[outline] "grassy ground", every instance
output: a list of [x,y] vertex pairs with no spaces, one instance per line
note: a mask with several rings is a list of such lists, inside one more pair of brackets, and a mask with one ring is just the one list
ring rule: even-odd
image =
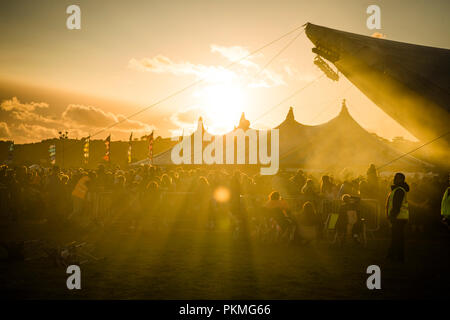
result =
[[[16,226],[0,229],[1,240],[48,239],[57,243],[67,243],[74,240],[87,241],[95,245],[95,255],[107,257],[103,262],[82,264],[82,289],[69,291],[66,287],[67,275],[64,268],[55,266],[45,260],[35,260],[24,262],[10,262],[0,258],[0,295],[4,297],[27,299],[276,299],[372,299],[413,298],[450,298],[450,264],[448,235],[431,239],[410,239],[407,244],[407,263],[403,265],[385,262],[388,239],[371,240],[365,250],[352,246],[342,249],[332,248],[326,241],[313,246],[296,246],[268,245],[242,240],[233,240],[227,231],[195,231],[179,228],[166,228],[159,232],[148,230],[131,232],[126,228],[100,228],[87,234],[76,230],[68,230],[63,228],[51,229],[45,225],[22,223]],[[366,286],[366,267],[373,264],[380,265],[382,290],[368,290]]]

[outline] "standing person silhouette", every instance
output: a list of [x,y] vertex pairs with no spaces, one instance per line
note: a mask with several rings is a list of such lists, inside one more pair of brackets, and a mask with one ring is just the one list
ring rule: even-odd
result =
[[386,203],[386,210],[387,216],[391,223],[392,227],[391,243],[387,258],[390,260],[404,262],[404,233],[405,227],[409,219],[409,213],[407,197],[407,192],[409,192],[409,187],[405,180],[405,175],[401,173],[395,173],[393,184],[391,187],[391,191],[388,196]]

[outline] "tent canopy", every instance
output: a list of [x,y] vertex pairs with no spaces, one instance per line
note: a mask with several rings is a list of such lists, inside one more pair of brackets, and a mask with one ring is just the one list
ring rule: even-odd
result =
[[[428,142],[448,132],[450,120],[450,50],[405,43],[365,36],[324,27],[308,23],[306,27],[306,34],[315,46],[312,51],[328,60],[370,99],[389,115],[423,142]],[[433,145],[436,158],[447,159],[450,139],[450,133]]]
[[[339,115],[327,122],[316,126],[303,125],[295,120],[293,108],[291,107],[284,121],[275,128],[279,130],[279,158],[281,167],[304,167],[328,170],[350,167],[359,167],[366,168],[371,162],[380,165],[390,161],[402,154],[368,132],[357,123],[350,114],[344,100]],[[403,168],[416,169],[432,166],[410,155],[398,161],[397,165]],[[174,165],[171,159],[172,148],[154,156],[153,165]],[[250,127],[250,123],[243,114],[238,125],[235,130],[239,128],[245,131]],[[132,164],[137,165],[152,164],[148,158]],[[202,120],[199,119],[197,130],[204,129]],[[248,159],[248,143],[246,143],[246,159]],[[209,142],[203,142],[204,149]],[[193,134],[189,137],[193,139]]]

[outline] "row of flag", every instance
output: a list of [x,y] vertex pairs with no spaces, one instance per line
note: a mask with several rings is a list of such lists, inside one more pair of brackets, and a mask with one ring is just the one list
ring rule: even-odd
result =
[[56,146],[53,144],[49,146],[49,151],[48,149],[49,153],[50,162],[53,166],[56,162]]
[[[88,164],[89,160],[90,140],[90,136],[82,139],[83,143],[83,160],[84,164]],[[110,156],[110,152],[111,134],[104,140],[105,146],[105,154],[103,158],[105,161],[109,163],[111,159]],[[148,158],[153,163],[153,149],[154,135],[153,131],[147,138],[148,144]],[[56,144],[50,145],[48,150],[50,163],[53,165],[56,163]],[[132,158],[132,141],[133,133],[131,133],[129,138],[129,142],[127,154],[127,162],[131,164]],[[12,142],[9,147],[8,154],[8,160],[11,161],[13,160],[14,150],[14,142]]]
[[[90,136],[86,137],[88,138],[84,138],[83,151],[83,160],[86,165],[89,161],[89,152]],[[111,159],[110,154],[111,134],[104,140],[105,148],[105,154],[103,158],[105,161],[109,163]],[[154,135],[154,131],[147,137],[148,145],[148,159],[153,162],[153,149]],[[129,139],[128,149],[127,154],[127,162],[131,164],[132,158],[132,145],[133,133],[131,133]]]
[[10,144],[8,152],[8,161],[12,161],[13,160],[14,150],[14,141]]
[[[147,137],[148,143],[148,160],[149,158],[152,162],[153,160],[153,149],[154,135],[152,130],[152,133]],[[129,138],[128,155],[127,153],[128,159],[128,163],[131,163],[132,147],[132,139],[133,133],[131,133]]]

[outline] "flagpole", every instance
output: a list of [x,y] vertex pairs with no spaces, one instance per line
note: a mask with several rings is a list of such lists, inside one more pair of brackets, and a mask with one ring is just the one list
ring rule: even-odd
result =
[[148,150],[147,159],[151,161],[150,162],[151,166],[153,163],[153,146],[154,136],[154,132],[152,129],[152,131],[147,137],[148,146]]
[[128,163],[130,166],[132,159],[132,139],[133,133],[132,131],[129,138],[128,155]]

